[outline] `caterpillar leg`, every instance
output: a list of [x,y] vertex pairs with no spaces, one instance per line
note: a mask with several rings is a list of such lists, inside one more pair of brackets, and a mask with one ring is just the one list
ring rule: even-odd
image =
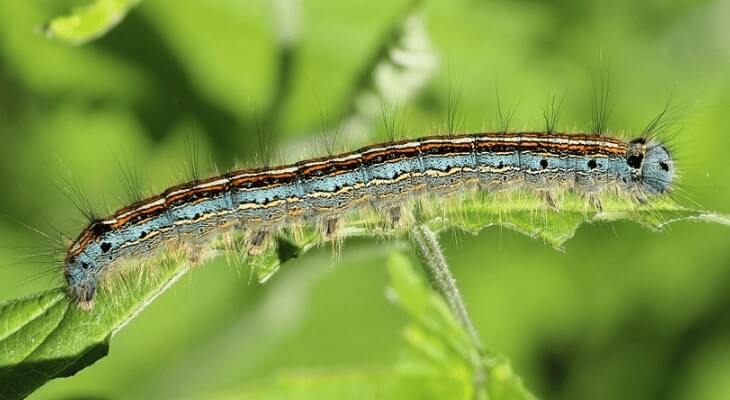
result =
[[332,240],[336,238],[340,227],[339,218],[333,217],[335,218],[327,218],[322,227],[323,234],[326,240]]
[[392,206],[388,211],[388,223],[390,227],[394,228],[400,226],[400,225],[402,221],[402,211],[400,206]]
[[271,236],[269,232],[263,229],[257,229],[259,230],[249,231],[249,232],[245,241],[247,251],[249,255],[254,256],[263,254],[268,246]]
[[589,206],[598,212],[602,212],[603,210],[602,204],[601,201],[596,194],[590,194],[587,196],[588,200]]
[[560,209],[557,205],[551,192],[547,191],[539,191],[539,196],[541,199],[547,206],[550,209],[557,212],[561,210]]

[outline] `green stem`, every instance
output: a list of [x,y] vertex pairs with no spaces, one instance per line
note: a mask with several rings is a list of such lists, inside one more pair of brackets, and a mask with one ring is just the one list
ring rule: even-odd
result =
[[435,233],[424,224],[413,226],[409,234],[412,246],[421,260],[421,264],[438,293],[444,298],[452,312],[466,330],[479,357],[478,361],[473,359],[475,366],[475,384],[477,388],[477,393],[483,392],[486,376],[485,365],[484,361],[486,354],[476,329],[469,316],[464,302],[455,280],[449,268],[437,237]]

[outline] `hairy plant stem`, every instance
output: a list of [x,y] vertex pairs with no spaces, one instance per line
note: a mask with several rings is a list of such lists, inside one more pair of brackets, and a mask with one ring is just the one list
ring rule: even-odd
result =
[[479,359],[474,361],[475,367],[475,377],[476,393],[484,392],[484,386],[486,377],[485,362],[486,352],[482,344],[477,331],[469,316],[464,302],[455,280],[449,268],[436,235],[428,226],[420,224],[413,227],[409,233],[410,241],[420,260],[421,264],[438,293],[443,297],[450,309],[465,329],[478,353]]

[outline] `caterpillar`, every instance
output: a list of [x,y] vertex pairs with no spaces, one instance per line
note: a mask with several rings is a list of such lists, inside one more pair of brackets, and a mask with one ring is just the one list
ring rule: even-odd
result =
[[90,222],[68,249],[64,263],[64,274],[70,298],[82,309],[91,310],[99,282],[123,260],[151,257],[173,242],[184,240],[193,249],[192,256],[214,237],[231,230],[243,230],[248,251],[253,254],[260,252],[278,230],[297,224],[310,224],[318,227],[326,239],[336,237],[339,219],[348,214],[370,206],[382,215],[390,224],[397,225],[401,219],[400,206],[405,200],[427,196],[447,198],[465,189],[492,192],[531,191],[543,198],[550,207],[558,209],[554,196],[570,190],[586,198],[592,208],[601,209],[600,194],[610,192],[624,194],[639,202],[671,193],[675,172],[669,148],[649,134],[629,141],[596,134],[535,132],[492,132],[433,136],[370,145],[355,151],[275,167],[238,170],[210,178],[196,180],[168,188],[162,193],[120,209],[107,218]]

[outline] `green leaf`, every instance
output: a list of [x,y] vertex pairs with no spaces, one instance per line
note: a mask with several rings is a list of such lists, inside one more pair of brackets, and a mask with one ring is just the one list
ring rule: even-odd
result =
[[576,195],[567,195],[558,205],[560,210],[553,210],[535,196],[525,195],[506,198],[478,194],[478,195],[447,202],[443,209],[439,208],[422,213],[419,219],[426,222],[432,230],[437,232],[454,228],[475,234],[489,226],[498,226],[514,230],[540,240],[561,251],[566,241],[572,238],[581,224],[624,220],[636,222],[654,231],[660,231],[669,224],[682,221],[712,222],[730,226],[730,216],[698,209],[687,208],[670,199],[655,199],[648,204],[638,205],[623,199],[607,197],[603,199],[602,210],[598,211],[589,207],[586,200]]
[[96,0],[90,4],[73,8],[70,14],[54,18],[47,23],[44,30],[49,37],[57,39],[68,44],[80,45],[101,37],[119,23],[125,17],[129,10],[141,2],[141,0]]
[[57,288],[25,298],[10,301],[0,304],[0,382],[0,399],[23,398],[52,378],[70,376],[108,354],[110,338],[188,270],[187,264],[175,261],[166,263],[154,274],[131,271],[118,280],[115,285],[102,288],[91,311],[83,311],[70,302],[63,288]]
[[[573,237],[582,224],[624,220],[636,222],[654,231],[660,231],[671,223],[686,221],[717,223],[730,226],[730,216],[682,206],[670,199],[656,199],[648,204],[638,205],[624,200],[613,198],[604,198],[602,212],[590,208],[585,200],[576,195],[568,195],[559,203],[560,211],[553,210],[536,197],[524,194],[520,196],[496,196],[478,193],[474,195],[462,195],[445,201],[430,199],[406,206],[404,212],[414,211],[406,218],[411,221],[396,229],[386,227],[381,216],[373,212],[361,212],[345,217],[338,239],[357,237],[392,237],[404,234],[412,223],[422,222],[435,232],[456,229],[475,234],[488,227],[496,226],[520,232],[532,238],[541,240],[558,250],[562,251],[566,242]],[[253,267],[260,282],[264,282],[272,277],[284,261],[302,255],[311,249],[326,244],[319,230],[308,226],[299,230],[283,232],[280,239],[287,242],[286,257],[277,256],[274,248],[269,252],[244,261]]]

